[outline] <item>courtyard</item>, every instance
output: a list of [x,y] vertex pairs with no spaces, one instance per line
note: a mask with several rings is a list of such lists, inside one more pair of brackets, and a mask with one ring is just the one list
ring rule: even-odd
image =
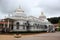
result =
[[0,33],[0,40],[60,40],[60,32],[56,32],[52,33],[40,33],[36,34],[38,33],[34,34],[30,34],[26,35],[28,34],[24,35],[22,33],[21,38],[14,38],[15,34],[11,35],[8,34],[7,36],[7,34],[5,35],[6,34],[2,35]]

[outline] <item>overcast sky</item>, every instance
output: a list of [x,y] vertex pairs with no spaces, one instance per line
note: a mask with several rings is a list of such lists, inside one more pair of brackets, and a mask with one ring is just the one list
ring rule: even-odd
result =
[[20,5],[21,7],[25,12],[27,15],[31,15],[37,17],[39,17],[42,10],[47,17],[48,18],[49,17],[53,17],[60,16],[60,0],[0,0],[0,18],[5,18],[3,17],[9,13],[10,13],[10,14],[14,12],[12,11],[15,11]]

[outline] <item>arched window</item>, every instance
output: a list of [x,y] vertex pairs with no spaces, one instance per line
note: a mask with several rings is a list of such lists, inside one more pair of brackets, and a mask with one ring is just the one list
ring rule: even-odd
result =
[[12,26],[11,28],[13,31],[13,25],[10,26]]
[[28,20],[26,23],[26,27],[28,31],[30,28],[30,24]]
[[16,29],[19,29],[19,22],[17,22],[16,25]]
[[37,24],[37,30],[39,28],[39,24]]
[[45,25],[45,29],[47,29],[47,25]]

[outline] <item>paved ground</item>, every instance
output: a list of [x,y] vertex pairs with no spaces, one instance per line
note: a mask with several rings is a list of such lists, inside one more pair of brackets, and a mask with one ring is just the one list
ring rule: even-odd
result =
[[22,37],[20,38],[14,38],[15,35],[0,35],[0,40],[60,40],[60,32],[57,32],[53,33],[42,33],[30,35],[22,35]]

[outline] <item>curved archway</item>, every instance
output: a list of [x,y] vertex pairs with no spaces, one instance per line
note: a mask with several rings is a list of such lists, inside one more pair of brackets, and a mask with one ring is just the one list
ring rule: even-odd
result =
[[16,29],[19,29],[19,22],[16,22]]

